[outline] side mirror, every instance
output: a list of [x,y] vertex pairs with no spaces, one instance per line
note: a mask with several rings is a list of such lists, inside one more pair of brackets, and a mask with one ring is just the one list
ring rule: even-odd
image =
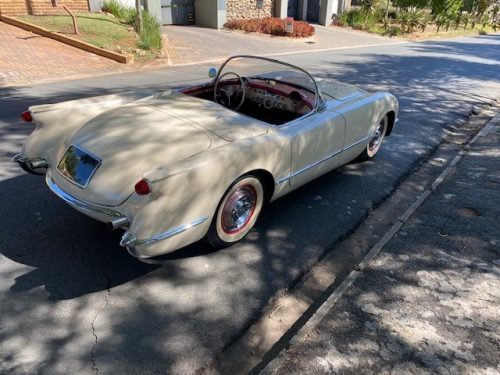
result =
[[211,78],[215,78],[217,75],[217,69],[213,67],[211,67],[208,71],[208,76]]

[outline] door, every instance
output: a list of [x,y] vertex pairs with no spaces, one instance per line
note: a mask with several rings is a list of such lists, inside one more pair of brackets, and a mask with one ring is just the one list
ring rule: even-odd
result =
[[287,16],[289,17],[293,17],[294,19],[298,19],[298,0],[290,0],[288,1]]
[[328,111],[324,111],[315,114],[295,123],[285,126],[283,130],[291,140],[292,150],[292,161],[290,181],[290,185],[301,185],[335,168],[341,162],[341,153],[344,142],[346,128],[343,116],[337,113]]
[[162,21],[164,25],[179,25],[194,24],[194,0],[161,0]]
[[307,21],[312,22],[318,22],[319,18],[320,2],[320,0],[308,0],[307,3]]

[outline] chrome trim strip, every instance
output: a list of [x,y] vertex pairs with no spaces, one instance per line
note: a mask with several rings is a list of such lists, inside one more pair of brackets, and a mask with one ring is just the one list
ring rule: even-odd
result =
[[344,151],[348,150],[353,147],[354,147],[360,143],[364,142],[371,138],[371,136],[367,136],[367,137],[361,139],[355,142],[346,148],[342,150]]
[[95,214],[97,214],[114,218],[122,217],[123,215],[117,211],[107,208],[88,202],[78,199],[67,193],[63,190],[53,181],[51,177],[47,176],[46,181],[49,188],[58,196],[66,202],[71,205],[77,207],[82,210]]
[[354,143],[348,147],[340,151],[337,151],[329,155],[328,155],[322,159],[302,168],[299,170],[277,180],[276,184],[278,185],[304,172],[320,164],[337,155],[342,152],[347,150],[363,142],[368,140],[370,137],[366,137],[364,138],[359,140]]
[[277,180],[277,184],[281,184],[281,183],[286,181],[293,177],[294,177],[318,165],[337,155],[343,151],[341,150],[340,150],[328,155],[322,159],[302,168],[299,170],[290,174],[290,175]]
[[145,239],[138,239],[128,232],[125,232],[119,244],[124,247],[131,247],[150,244],[156,242],[167,239],[176,235],[184,232],[194,227],[199,225],[208,220],[208,216],[203,216],[187,224],[182,225],[174,227],[170,229],[155,236]]

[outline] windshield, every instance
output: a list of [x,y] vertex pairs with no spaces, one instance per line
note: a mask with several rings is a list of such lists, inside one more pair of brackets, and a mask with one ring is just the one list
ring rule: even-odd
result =
[[303,95],[306,96],[311,108],[316,108],[318,101],[318,89],[316,83],[311,75],[302,69],[286,63],[275,60],[262,57],[250,56],[236,56],[227,60],[221,67],[215,80],[216,80],[228,73],[235,73],[250,83],[257,84],[261,81],[269,86],[278,88],[285,86],[294,87],[300,90]]

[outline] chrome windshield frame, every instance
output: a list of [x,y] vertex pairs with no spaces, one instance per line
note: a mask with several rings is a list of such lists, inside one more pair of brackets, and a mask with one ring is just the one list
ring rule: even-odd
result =
[[[218,80],[221,73],[226,65],[232,60],[239,58],[243,58],[259,60],[263,60],[269,62],[286,66],[294,69],[299,71],[304,74],[310,78],[314,85],[316,99],[314,108],[306,116],[319,111],[323,110],[326,106],[326,101],[323,96],[316,81],[312,75],[304,69],[292,64],[284,62],[279,60],[261,56],[247,55],[236,55],[231,57],[224,61],[217,72],[217,75],[208,84],[214,83]],[[304,116],[300,117],[303,118]]]

